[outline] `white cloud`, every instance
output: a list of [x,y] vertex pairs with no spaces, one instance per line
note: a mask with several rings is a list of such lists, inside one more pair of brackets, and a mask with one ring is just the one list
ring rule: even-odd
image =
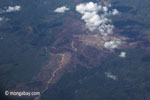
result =
[[2,23],[8,21],[9,19],[4,17],[0,17],[0,26],[1,24]]
[[0,22],[1,22],[5,19],[3,17],[0,17]]
[[104,47],[107,49],[113,49],[118,48],[119,45],[121,45],[121,41],[117,40],[118,41],[111,40],[113,41],[108,41],[104,43]]
[[112,14],[112,15],[116,15],[120,13],[119,12],[117,9],[113,9]]
[[[115,9],[114,9],[111,11],[108,10],[108,6],[102,6],[97,4],[97,3],[90,2],[88,3],[82,3],[76,6],[76,11],[80,13],[81,15],[82,13],[82,18],[80,19],[84,20],[85,24],[86,22],[86,26],[90,31],[94,31],[97,30],[101,33],[99,34],[105,35],[112,34],[113,32],[114,26],[113,26],[111,21],[108,17],[108,16],[113,15],[119,14],[117,13],[119,12]],[[99,16],[98,12],[101,11],[101,13]]]
[[15,6],[12,6],[14,7],[10,6],[8,7],[5,12],[13,12],[20,11],[21,7],[22,6],[17,6],[19,5]]
[[[15,5],[17,6],[9,6],[4,8],[6,9],[0,9],[0,14],[4,13],[8,13],[13,12],[20,11],[21,7],[22,6]],[[8,18],[0,17],[0,22],[10,20]]]
[[119,56],[119,57],[124,58],[126,57],[126,52],[121,52]]
[[68,10],[71,10],[65,6],[61,6],[63,7],[56,8],[54,11],[54,12],[59,13],[63,13]]
[[111,72],[105,72],[106,77],[111,78],[109,79],[117,80],[117,76],[112,74]]
[[88,3],[82,3],[76,6],[76,11],[77,11],[82,14],[85,14],[87,12],[96,12],[101,9],[102,9],[102,7],[97,5],[96,3],[90,2]]

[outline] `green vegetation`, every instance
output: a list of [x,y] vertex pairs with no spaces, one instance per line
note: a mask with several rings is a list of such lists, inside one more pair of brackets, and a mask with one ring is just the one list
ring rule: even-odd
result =
[[148,13],[150,10],[150,6],[149,8],[150,2],[149,0],[121,0],[123,1],[117,0],[111,0],[112,6],[112,8],[116,8],[118,11],[119,9],[120,15],[112,17],[113,21],[113,22],[117,29],[122,30],[121,35],[125,35],[125,36],[133,38],[138,38],[136,37],[140,34],[141,36],[141,34],[146,35],[144,34],[149,34],[150,30],[150,13]]
[[[67,73],[54,85],[47,91],[43,94],[42,99],[43,100],[51,99],[54,100],[100,100],[147,100],[148,97],[149,99],[150,88],[149,84],[150,82],[149,78],[150,74],[150,66],[149,68],[150,62],[146,61],[147,62],[143,62],[142,58],[146,56],[150,56],[150,52],[148,50],[138,49],[129,49],[125,51],[127,52],[127,58],[122,58],[118,57],[119,51],[118,54],[113,55],[101,62],[103,63],[98,67],[93,69],[87,69],[78,65],[77,69],[72,73]],[[117,76],[117,80],[113,80],[106,77],[104,73],[106,72],[111,72],[115,75]]]
[[[47,0],[43,1],[39,0],[24,0],[20,1],[16,0],[12,2],[11,2],[7,0],[3,0],[0,2],[0,6],[3,10],[3,7],[14,5],[20,5],[21,7],[21,11],[7,14],[0,14],[3,16],[9,19],[8,21],[1,23],[0,24],[0,37],[4,38],[0,41],[0,49],[1,47],[0,54],[0,79],[1,87],[2,85],[8,87],[5,85],[11,84],[12,81],[17,83],[30,81],[34,76],[38,74],[41,68],[46,64],[49,59],[49,56],[45,50],[45,47],[50,48],[54,42],[55,42],[57,34],[62,30],[61,27],[63,25],[64,19],[66,15],[64,14],[57,14],[53,12],[57,7],[64,6],[61,4],[66,4],[70,5],[74,3],[70,1],[62,0],[61,2],[57,0]],[[67,16],[70,14],[66,12]],[[46,3],[43,2],[48,2]]]

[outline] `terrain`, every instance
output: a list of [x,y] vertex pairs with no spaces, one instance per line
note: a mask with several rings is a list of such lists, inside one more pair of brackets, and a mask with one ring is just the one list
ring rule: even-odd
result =
[[[60,1],[56,0],[16,0],[12,1],[8,0],[0,0],[0,11],[7,6],[21,5],[21,11],[10,13],[0,13],[0,17],[6,19],[0,22],[0,79],[1,97],[12,100],[48,100],[46,99],[53,100],[98,100],[98,99],[105,100],[149,100],[150,87],[149,86],[150,81],[149,77],[150,65],[150,16],[149,10],[150,1],[146,0],[126,0],[122,1],[118,0],[102,0],[98,1],[94,0],[93,2],[103,6],[111,4],[109,10],[116,9],[119,11],[119,15],[113,16],[108,16],[114,26],[113,34],[107,35],[103,35],[98,31],[90,31],[86,26],[84,20],[81,19],[82,15],[75,10],[76,6],[81,3],[87,3],[91,0],[82,1],[84,0],[64,0]],[[4,96],[5,90],[12,91],[38,91],[42,94],[39,96],[26,97]],[[54,10],[62,5],[66,5],[72,9],[63,13],[55,13]],[[126,52],[126,57],[124,58],[120,57],[119,55],[122,51]],[[105,43],[116,44],[114,47],[109,47]]]

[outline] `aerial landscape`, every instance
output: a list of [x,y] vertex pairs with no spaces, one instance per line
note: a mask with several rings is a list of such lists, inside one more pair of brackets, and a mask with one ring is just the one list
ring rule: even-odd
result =
[[150,0],[0,0],[0,100],[150,100],[150,11]]

